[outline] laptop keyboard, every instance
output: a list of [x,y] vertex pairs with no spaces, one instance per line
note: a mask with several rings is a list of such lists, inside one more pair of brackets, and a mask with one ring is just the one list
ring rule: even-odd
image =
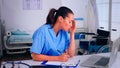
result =
[[109,59],[111,58],[103,57],[95,63],[95,65],[104,66],[105,66],[109,63]]

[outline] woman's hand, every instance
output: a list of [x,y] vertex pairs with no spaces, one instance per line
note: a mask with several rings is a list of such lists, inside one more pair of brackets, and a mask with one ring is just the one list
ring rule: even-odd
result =
[[59,61],[65,62],[68,61],[69,55],[65,53],[63,53],[63,54],[59,56]]
[[76,24],[75,20],[72,20],[72,25],[70,29],[70,33],[74,33],[76,29]]

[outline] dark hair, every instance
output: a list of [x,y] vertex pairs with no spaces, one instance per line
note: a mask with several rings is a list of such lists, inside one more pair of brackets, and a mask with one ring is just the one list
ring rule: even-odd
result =
[[70,13],[74,14],[71,9],[70,9],[66,7],[63,6],[61,7],[57,10],[53,8],[50,10],[46,20],[46,24],[52,24],[54,26],[55,23],[58,17],[61,16],[64,18],[67,17],[68,13]]

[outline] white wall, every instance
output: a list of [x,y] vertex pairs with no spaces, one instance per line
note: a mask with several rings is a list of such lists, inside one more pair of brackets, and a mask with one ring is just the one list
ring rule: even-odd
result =
[[[112,0],[112,16],[111,29],[116,29],[118,31],[113,31],[111,30],[111,40],[113,41],[119,37],[120,35],[120,23],[119,25],[120,21],[120,8],[119,10],[120,6],[120,0]],[[98,11],[99,15],[99,20],[100,24],[99,22],[100,26],[100,27],[104,27],[105,30],[108,30],[108,26],[109,28],[108,23],[109,25],[108,20],[108,18],[109,14],[108,16],[109,12],[109,0],[97,0]]]
[[[5,21],[6,31],[12,31],[18,29],[24,30],[32,34],[35,30],[46,22],[46,18],[48,13],[51,8],[56,8],[56,9],[60,7],[61,6],[66,6],[73,10],[74,14],[75,14],[75,18],[84,18],[85,14],[85,10],[86,0],[74,0],[76,1],[72,0],[42,0],[42,10],[23,10],[23,0],[1,0],[2,2],[2,20],[4,20]],[[77,22],[77,26],[84,27],[84,23],[83,19],[82,21],[80,20],[75,21]]]
[[82,17],[80,18],[84,17],[85,13],[84,9],[85,11],[85,6],[87,3],[86,4],[87,0],[62,0],[62,5],[66,6],[73,10],[74,14],[75,14],[75,18],[79,18]]
[[42,10],[23,10],[23,0],[3,0],[2,7],[2,20],[6,21],[5,22],[6,30],[9,31],[19,29],[27,31],[31,33],[31,34],[39,27],[46,22],[46,17],[51,7],[52,8],[57,8],[61,6],[61,1],[59,0],[42,0]]
[[84,25],[85,11],[86,10],[85,7],[87,3],[87,0],[62,0],[62,5],[65,6],[69,7],[74,13],[75,18],[83,18],[83,20],[76,20],[77,29],[78,28],[85,28]]
[[114,40],[118,38],[119,36],[120,38],[120,0],[113,0],[112,5],[112,27],[110,28],[115,29],[118,31],[113,31],[111,32],[111,36],[112,40]]
[[100,27],[104,27],[105,30],[108,30],[108,21],[109,7],[109,0],[96,0],[98,9],[98,12],[99,16],[98,14],[99,20],[100,23],[99,24]]

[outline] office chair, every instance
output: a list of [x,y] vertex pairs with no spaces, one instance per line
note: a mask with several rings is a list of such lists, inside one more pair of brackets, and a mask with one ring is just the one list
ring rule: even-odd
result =
[[[108,47],[109,41],[110,31],[103,30],[99,29],[97,29],[97,35],[93,36],[93,40],[94,38],[93,42],[92,40],[88,48],[89,53],[93,53],[93,52],[97,53],[100,48],[104,48],[102,47],[104,46]],[[103,52],[108,52],[109,49],[108,48]]]
[[[84,33],[86,39],[86,35],[87,37],[88,35],[92,37],[90,40],[85,40],[85,38],[83,42],[80,38],[79,44],[79,46],[84,52],[82,53],[86,54],[97,53],[99,49],[103,46],[108,45],[109,38],[110,32],[108,31],[97,29],[97,34],[93,33]],[[108,52],[109,49],[107,47],[104,51],[104,52]],[[87,53],[83,53],[86,51],[87,51]]]

